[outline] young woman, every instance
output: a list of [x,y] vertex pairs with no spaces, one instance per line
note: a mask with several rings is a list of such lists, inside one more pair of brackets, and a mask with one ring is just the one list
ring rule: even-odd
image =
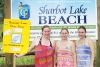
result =
[[[33,49],[35,53],[35,67],[46,67],[51,66],[49,67],[54,67],[54,62],[53,61],[54,57],[54,53],[53,44],[50,39],[51,30],[49,26],[46,25],[42,27],[42,34],[41,38],[33,40],[32,44],[29,48],[29,52],[31,52]],[[20,54],[19,56],[21,56]]]
[[35,46],[39,45],[43,45],[51,47],[52,45],[51,41],[50,40],[51,29],[50,28],[48,25],[46,25],[42,27],[42,34],[41,38],[35,39],[33,40],[32,44],[29,49],[29,53]]
[[71,41],[68,39],[69,33],[69,32],[66,28],[62,28],[60,33],[61,37],[61,40],[55,42],[56,55],[56,59],[55,63],[57,64],[57,67],[76,67],[76,60],[75,47],[75,43]]
[[80,26],[78,29],[78,33],[79,39],[76,43],[76,47],[77,59],[77,67],[93,67],[94,55],[93,42],[92,40],[86,37],[86,28],[84,26]]

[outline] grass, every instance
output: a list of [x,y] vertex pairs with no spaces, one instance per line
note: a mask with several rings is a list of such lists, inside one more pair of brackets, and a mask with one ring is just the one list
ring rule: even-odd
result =
[[4,61],[5,63],[4,58],[5,57],[0,57],[0,66],[3,65],[4,65]]
[[[16,59],[16,65],[33,65],[34,63],[34,56],[32,55],[28,56],[25,56],[17,58]],[[0,57],[0,66],[3,65],[5,65],[5,58],[4,57]]]
[[32,55],[28,56],[24,56],[19,58],[16,58],[16,65],[30,65],[34,64],[34,56]]

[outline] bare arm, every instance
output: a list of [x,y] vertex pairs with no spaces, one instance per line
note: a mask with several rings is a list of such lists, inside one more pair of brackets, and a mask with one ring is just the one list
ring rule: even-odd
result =
[[88,40],[90,41],[88,42],[91,50],[91,60],[90,67],[93,67],[94,59],[94,44],[92,40]]
[[40,39],[34,39],[28,50],[28,52],[31,52],[35,47],[36,46],[38,45]]
[[33,50],[34,46],[33,42],[32,44],[29,48],[28,52],[31,52]]
[[72,42],[72,49],[74,60],[74,67],[77,67],[76,62],[76,49],[75,42]]
[[17,54],[14,56],[18,57],[21,57],[27,54],[32,51],[35,46],[36,42],[39,42],[37,40],[33,40],[33,41],[29,48],[27,53],[23,54]]
[[54,48],[55,52],[54,57],[54,67],[56,67],[57,63],[57,50],[56,52],[57,48],[57,41],[54,41]]

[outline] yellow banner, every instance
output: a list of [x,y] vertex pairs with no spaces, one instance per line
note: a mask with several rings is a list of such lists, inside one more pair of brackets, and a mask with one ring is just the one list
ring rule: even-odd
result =
[[4,23],[3,34],[3,53],[21,53],[19,54],[27,53],[29,45],[29,41],[30,29],[30,21],[28,20],[22,20],[8,19],[4,19]]

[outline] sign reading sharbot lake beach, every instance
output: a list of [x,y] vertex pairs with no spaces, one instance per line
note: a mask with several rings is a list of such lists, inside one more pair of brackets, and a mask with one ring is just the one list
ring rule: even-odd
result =
[[20,20],[8,19],[4,19],[4,23],[3,34],[4,32],[3,39],[3,52],[6,53],[22,53],[20,54],[24,53],[27,53],[29,45],[29,41],[30,27],[30,21],[28,20]]
[[16,19],[14,18],[23,19],[29,19],[31,22],[30,40],[31,41],[32,41],[34,37],[35,38],[40,37],[41,33],[41,26],[45,25],[49,25],[51,28],[52,29],[51,38],[58,38],[56,39],[60,38],[59,35],[60,29],[63,27],[65,27],[69,29],[69,34],[70,34],[69,38],[72,40],[76,40],[77,38],[77,28],[82,25],[86,27],[87,29],[87,36],[92,38],[93,39],[97,39],[97,7],[96,0],[28,0],[30,1],[24,0],[11,0],[11,18],[12,18]]

